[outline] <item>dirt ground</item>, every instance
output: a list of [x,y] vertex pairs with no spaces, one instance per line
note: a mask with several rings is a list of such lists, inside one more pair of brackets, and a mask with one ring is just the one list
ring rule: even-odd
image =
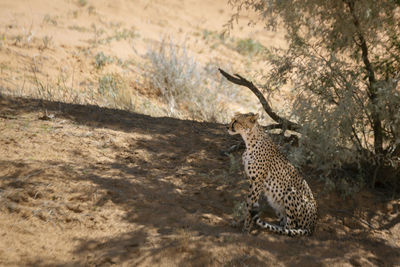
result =
[[[161,42],[171,43],[186,49],[188,55],[200,69],[207,69],[213,78],[221,79],[217,72],[218,67],[243,74],[247,77],[262,73],[266,68],[264,60],[259,56],[249,54],[252,50],[260,49],[261,45],[268,48],[285,46],[282,32],[273,32],[263,29],[262,25],[246,26],[252,14],[245,12],[229,35],[223,38],[221,34],[234,11],[225,0],[184,0],[150,0],[119,0],[113,1],[93,0],[31,0],[9,1],[0,1],[0,88],[9,94],[71,103],[90,104],[111,107],[127,107],[140,113],[155,116],[170,115],[165,111],[166,105],[155,96],[158,88],[149,88],[144,77],[150,69],[147,51],[159,51]],[[244,96],[228,97],[220,92],[220,99],[230,98],[217,104],[222,107],[229,107],[226,112],[259,108],[255,97],[243,90]],[[119,102],[97,92],[101,82],[111,78],[118,82],[119,92],[122,96]],[[193,118],[183,114],[180,118]],[[272,98],[275,102],[280,102],[279,98]],[[237,51],[240,44],[243,51]]]
[[[308,179],[315,194],[320,208],[318,228],[312,237],[294,238],[280,236],[256,230],[249,235],[232,226],[234,207],[244,199],[246,188],[238,153],[232,160],[220,152],[238,141],[226,133],[224,125],[186,121],[169,118],[156,118],[119,110],[8,97],[0,98],[0,265],[9,266],[269,266],[400,266],[400,201],[391,199],[388,193],[364,191],[346,200],[333,193],[323,193],[322,184],[315,179]],[[266,220],[274,221],[273,212],[265,211]]]
[[[30,0],[0,1],[0,266],[341,266],[400,266],[400,200],[389,191],[363,191],[346,200],[334,192],[326,193],[323,182],[312,175],[312,170],[305,172],[319,204],[319,223],[313,237],[291,238],[254,230],[249,236],[233,225],[238,206],[244,199],[247,185],[243,175],[240,151],[229,157],[220,152],[237,143],[238,139],[228,135],[224,125],[220,124],[145,115],[155,113],[154,109],[163,103],[142,86],[144,55],[149,47],[167,37],[179,44],[184,43],[192,56],[203,66],[210,64],[241,73],[262,73],[266,66],[260,59],[237,50],[238,41],[253,45],[249,38],[268,48],[285,47],[283,32],[269,32],[260,25],[248,26],[247,22],[255,15],[244,12],[228,39],[221,39],[220,32],[233,13],[226,0],[114,0]],[[131,112],[91,104],[107,105],[90,97],[102,78],[115,73],[128,85],[126,89],[134,96],[135,108]],[[244,94],[244,101],[238,94],[230,100],[229,112],[260,110],[254,96]],[[280,114],[285,113],[284,103],[272,95],[269,99]],[[265,207],[263,213],[267,221],[276,221],[272,211]],[[98,67],[96,57],[102,52],[104,66]],[[58,99],[63,102],[36,100],[35,97],[50,100]],[[285,101],[293,96],[286,94]]]

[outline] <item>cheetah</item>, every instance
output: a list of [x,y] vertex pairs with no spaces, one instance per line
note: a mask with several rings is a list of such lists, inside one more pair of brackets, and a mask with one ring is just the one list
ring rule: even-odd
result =
[[[299,172],[285,157],[280,151],[265,131],[258,123],[258,114],[249,113],[245,114],[236,113],[228,127],[228,131],[230,135],[240,134],[246,144],[246,149],[242,156],[244,167],[249,183],[249,191],[246,203],[246,216],[243,231],[250,232],[251,228],[254,223],[263,229],[276,233],[289,236],[300,236],[312,234],[317,220],[317,204],[310,188]],[[259,205],[258,203],[261,193],[264,193],[270,205],[275,211],[280,220],[280,226],[262,221],[259,217],[258,211]]]

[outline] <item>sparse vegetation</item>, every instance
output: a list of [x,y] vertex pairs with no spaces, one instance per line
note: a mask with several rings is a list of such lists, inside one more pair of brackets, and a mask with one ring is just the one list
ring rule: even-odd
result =
[[236,50],[240,53],[242,54],[251,56],[256,55],[264,51],[265,49],[265,47],[261,45],[258,41],[254,41],[253,39],[248,38],[246,39],[241,39],[237,40],[236,46]]
[[223,95],[215,87],[211,91],[207,83],[215,84],[216,77],[207,76],[207,72],[198,65],[193,57],[188,54],[184,45],[179,46],[170,41],[162,40],[158,46],[149,48],[146,57],[149,61],[149,65],[145,67],[150,71],[145,73],[149,87],[162,97],[168,106],[168,114],[173,116],[182,117],[183,112],[189,112],[190,116],[194,119],[213,121],[226,121],[224,107],[221,100]]
[[106,37],[102,36],[106,34],[106,30],[102,28],[98,28],[95,23],[91,27],[94,34],[94,38],[89,40],[89,44],[90,43],[94,46],[103,45],[108,44],[114,41],[129,40],[139,37],[139,35],[134,28],[128,29],[124,28],[120,29],[117,27],[113,27],[114,29],[113,33]]
[[100,52],[96,54],[95,59],[95,65],[97,69],[99,69],[106,65],[107,63],[111,63],[113,60],[108,56],[104,55],[104,53],[102,52]]
[[99,78],[99,83],[98,81],[99,87],[98,89],[100,94],[109,96],[114,97],[115,97],[118,92],[121,85],[121,82],[117,75],[113,74],[108,74]]
[[223,33],[219,33],[215,31],[211,31],[205,28],[202,32],[202,38],[206,43],[210,45],[210,48],[214,49],[221,44],[230,49],[234,50],[243,55],[251,57],[256,56],[267,50],[262,44],[255,40],[250,38],[243,39],[226,36]]
[[78,0],[78,5],[81,7],[83,7],[87,5],[87,0]]
[[[13,74],[14,68],[7,69],[7,74],[3,80],[8,84],[2,91],[17,95],[23,95],[58,101],[95,104],[138,111],[154,115],[171,115],[175,117],[224,122],[228,121],[232,111],[227,112],[226,103],[239,101],[242,96],[237,89],[220,77],[217,68],[222,64],[214,61],[200,64],[195,58],[187,53],[186,48],[166,41],[162,42],[160,46],[153,46],[144,57],[147,61],[146,67],[133,58],[123,59],[111,54],[106,46],[114,42],[128,41],[130,43],[135,39],[140,39],[139,31],[134,27],[124,27],[124,22],[100,20],[92,23],[90,28],[72,23],[64,25],[67,29],[83,33],[88,32],[92,33],[91,38],[84,39],[89,45],[78,45],[71,55],[76,62],[54,68],[57,74],[49,75],[45,67],[51,58],[45,54],[56,49],[53,36],[48,35],[38,38],[34,38],[37,31],[33,24],[28,28],[22,28],[22,32],[15,35],[7,40],[14,40],[14,45],[28,47],[32,44],[41,51],[41,55],[36,55],[30,59],[30,65],[23,73]],[[225,44],[224,36],[215,31],[203,30],[203,37],[209,44],[212,49],[218,48],[218,44]],[[63,24],[63,16],[48,13],[43,18],[41,27],[51,26],[58,27]],[[79,69],[79,65],[83,58],[89,58],[96,71],[91,75]],[[159,96],[154,99],[146,99],[142,89],[140,93],[131,88],[133,84],[144,85],[151,89],[150,93]],[[74,2],[82,7],[86,7],[91,10],[96,9],[86,1],[78,1]],[[68,14],[76,17],[83,12],[80,8]],[[132,72],[138,72],[137,75],[145,77],[145,82],[137,77],[132,80]],[[99,46],[104,47],[105,51],[98,50]],[[227,39],[232,44],[234,39]]]
[[110,36],[104,39],[105,44],[106,43],[110,43],[112,41],[118,41],[122,40],[133,39],[139,36],[135,29],[134,28],[128,29],[124,28],[121,30],[115,30],[113,34]]
[[23,27],[22,29],[22,33],[17,34],[11,37],[11,38],[14,42],[13,41],[13,45],[18,45],[26,47],[30,47],[31,42],[35,39],[35,33],[32,28],[33,27],[27,28]]
[[232,214],[233,220],[232,225],[236,227],[240,228],[247,215],[247,213],[246,202],[244,202],[246,201],[236,202],[233,208]]
[[47,36],[47,35],[43,37],[42,36],[42,41],[43,43],[41,47],[42,50],[45,49],[49,48],[52,44],[53,40],[53,37],[51,36]]
[[46,14],[43,18],[43,22],[51,25],[56,26],[58,25],[57,18],[56,16],[52,16],[48,14]]
[[69,26],[68,29],[73,30],[80,32],[86,32],[90,30],[82,26],[74,25],[73,26]]
[[90,5],[87,10],[88,10],[88,14],[91,15],[92,15],[96,14],[96,10],[94,6],[92,5]]
[[[211,48],[214,48],[218,46],[220,42],[221,43],[225,43],[225,36],[222,34],[215,31],[211,31],[207,29],[203,29],[202,34],[202,38],[209,44],[211,44]],[[232,41],[232,39],[229,40]]]
[[96,47],[97,45],[101,44],[102,40],[100,37],[105,33],[105,30],[101,28],[98,28],[94,22],[91,26],[92,32],[93,30],[94,38],[89,40],[88,42],[93,46]]

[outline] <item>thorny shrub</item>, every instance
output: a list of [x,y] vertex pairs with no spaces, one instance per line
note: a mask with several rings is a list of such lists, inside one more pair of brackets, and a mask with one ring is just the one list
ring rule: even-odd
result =
[[398,1],[349,0],[337,1],[314,0],[296,1],[230,0],[237,8],[237,12],[227,26],[231,26],[242,9],[252,9],[259,14],[259,19],[270,29],[277,29],[278,25],[283,26],[287,33],[286,38],[290,47],[285,50],[271,50],[267,58],[271,68],[265,76],[266,88],[290,87],[296,98],[293,103],[292,118],[302,126],[301,132],[300,147],[290,155],[299,165],[307,163],[322,171],[324,178],[336,173],[353,178],[361,176],[373,186],[380,185],[399,186],[400,168],[400,87],[398,83],[400,76],[400,24],[399,14],[400,6]]
[[189,113],[192,119],[223,122],[228,120],[224,103],[224,99],[228,99],[234,96],[237,91],[230,87],[226,81],[217,79],[217,67],[212,64],[201,66],[196,62],[195,58],[189,55],[184,45],[178,45],[169,40],[163,39],[159,44],[148,48],[145,58],[149,61],[146,67],[145,77],[150,89],[155,90],[168,105],[167,113],[171,116],[182,117],[182,114]]

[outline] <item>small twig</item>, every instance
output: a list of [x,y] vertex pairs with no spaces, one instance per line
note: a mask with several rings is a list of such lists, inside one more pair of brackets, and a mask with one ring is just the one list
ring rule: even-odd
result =
[[273,124],[265,126],[263,126],[263,129],[267,131],[268,130],[277,129],[281,129],[283,128],[283,124],[279,123],[281,124]]
[[44,170],[37,170],[39,171],[35,171],[27,175],[23,178],[22,179],[22,180],[26,180],[33,176],[34,176],[42,172]]
[[51,114],[49,115],[46,108],[45,110],[45,114],[42,116],[38,118],[41,120],[50,120],[54,119],[55,115],[54,117],[54,114]]
[[271,107],[267,101],[264,96],[255,85],[238,74],[233,74],[237,77],[235,77],[229,74],[223,70],[219,68],[220,73],[231,82],[249,88],[256,96],[259,100],[267,114],[278,124],[274,125],[271,129],[275,129],[279,128],[287,130],[291,130],[299,132],[301,126],[284,118],[281,117],[273,111]]

